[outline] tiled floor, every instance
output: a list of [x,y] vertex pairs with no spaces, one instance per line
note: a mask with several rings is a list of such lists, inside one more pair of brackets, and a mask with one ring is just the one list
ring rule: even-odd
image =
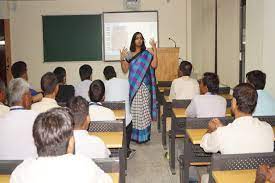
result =
[[131,147],[137,150],[137,151],[133,159],[128,160],[128,174],[126,178],[126,183],[178,183],[179,179],[178,164],[176,164],[177,174],[173,176],[170,172],[169,167],[168,160],[164,158],[165,152],[161,144],[161,134],[157,132],[156,125],[157,124],[153,124],[152,129],[152,134],[151,141],[146,144],[138,145],[132,142]]

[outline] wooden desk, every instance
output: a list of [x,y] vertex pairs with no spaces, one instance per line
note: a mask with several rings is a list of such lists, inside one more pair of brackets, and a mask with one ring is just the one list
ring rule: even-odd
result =
[[250,169],[252,170],[236,170],[218,171],[213,171],[212,174],[214,179],[216,183],[243,183],[245,182],[250,183],[254,183],[255,182],[256,174],[256,170],[254,169]]
[[[202,139],[202,138],[207,131],[207,129],[186,129],[186,133],[187,133],[190,139],[193,144],[200,144]],[[274,142],[275,140],[275,126],[271,127],[273,128],[274,134]]]
[[10,181],[10,175],[0,175],[0,182],[3,183],[9,183]]
[[[0,175],[0,182],[3,183],[9,183],[10,181],[10,175]],[[113,181],[113,183],[118,183],[119,181],[119,173],[108,173],[111,177]]]
[[125,114],[126,116],[125,110],[112,110],[114,113],[117,120],[124,120],[125,118]]
[[111,177],[113,181],[113,183],[119,183],[119,173],[108,173]]
[[90,135],[93,135],[98,137],[103,140],[105,144],[107,147],[108,148],[122,148],[123,136],[123,132],[89,132]]
[[168,90],[171,88],[169,87],[158,87],[160,92],[162,92],[160,93],[165,92],[163,91],[167,89]]
[[[187,117],[185,113],[186,111],[186,109],[184,108],[172,108],[173,113],[174,113],[176,118],[180,118]],[[227,108],[226,111],[226,116],[231,116],[231,108]]]
[[202,139],[202,138],[207,131],[207,129],[186,129],[186,133],[187,133],[189,137],[191,142],[194,144],[200,144]]
[[182,118],[187,117],[185,113],[186,111],[186,109],[184,108],[172,108],[172,110],[176,118]]

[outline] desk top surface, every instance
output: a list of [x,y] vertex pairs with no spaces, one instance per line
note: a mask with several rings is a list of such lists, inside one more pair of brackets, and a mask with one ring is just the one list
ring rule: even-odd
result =
[[89,132],[90,135],[93,135],[98,137],[103,140],[105,144],[107,147],[108,148],[122,148],[123,136],[123,132]]
[[[220,96],[224,97],[226,99],[231,99],[234,97],[232,95],[228,94],[221,94]],[[169,102],[167,103],[172,102],[172,99],[171,101],[169,96],[164,96],[165,102]]]
[[[10,175],[0,175],[0,182],[3,183],[9,183],[10,181]],[[118,183],[119,181],[119,173],[108,173],[111,177],[113,181],[113,183]]]
[[[185,113],[186,112],[186,108],[172,108],[172,110],[176,118],[180,118],[187,117]],[[231,108],[227,108],[226,111],[226,116],[231,116]]]
[[[186,132],[190,139],[193,144],[200,144],[202,139],[202,138],[207,131],[207,129],[186,129]],[[274,142],[275,140],[275,126],[272,126],[274,133]]]
[[114,113],[117,120],[124,120],[125,118],[125,114],[126,116],[125,111],[126,110],[112,110]]
[[213,177],[216,183],[233,183],[231,182],[238,183],[249,182],[253,183],[255,182],[256,174],[256,170],[254,169],[250,169],[252,170],[236,170],[218,171],[213,171]]

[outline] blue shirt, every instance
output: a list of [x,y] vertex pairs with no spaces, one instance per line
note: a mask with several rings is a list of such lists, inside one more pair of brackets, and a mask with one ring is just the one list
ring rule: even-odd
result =
[[253,116],[268,116],[275,115],[275,101],[269,93],[263,90],[257,90],[258,95],[258,99],[256,108],[253,114]]

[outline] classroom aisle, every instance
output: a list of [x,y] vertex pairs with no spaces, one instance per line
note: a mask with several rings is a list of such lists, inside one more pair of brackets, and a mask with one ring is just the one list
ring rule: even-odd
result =
[[168,161],[164,157],[165,152],[162,147],[161,142],[161,134],[157,132],[156,123],[154,123],[152,127],[152,134],[151,141],[146,144],[138,145],[134,143],[131,144],[131,147],[137,150],[137,151],[133,159],[128,160],[128,174],[126,177],[126,183],[179,183],[178,163],[176,163],[177,174],[173,175],[170,173]]

